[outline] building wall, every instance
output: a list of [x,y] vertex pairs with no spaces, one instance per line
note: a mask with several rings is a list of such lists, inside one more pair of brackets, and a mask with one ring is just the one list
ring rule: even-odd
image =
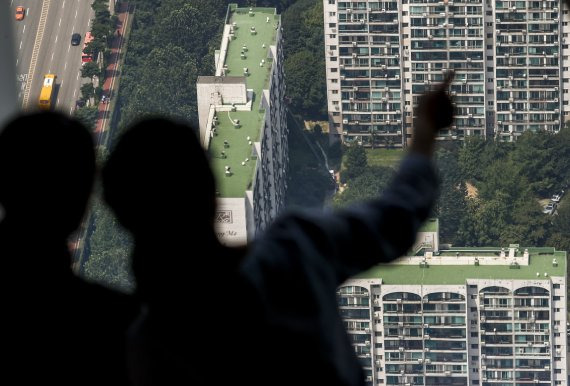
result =
[[570,114],[567,89],[569,76],[568,42],[560,39],[568,39],[568,22],[561,20],[558,0],[532,2],[518,1],[466,0],[421,0],[353,1],[323,0],[328,107],[331,135],[341,137],[348,143],[354,142],[368,146],[405,146],[411,137],[414,118],[413,109],[420,95],[442,80],[446,69],[455,69],[455,79],[450,89],[457,107],[457,115],[453,125],[440,133],[439,139],[462,139],[468,135],[497,136],[502,140],[512,141],[526,129],[557,132],[564,120],[562,113]]
[[367,384],[408,385],[516,385],[528,383],[543,385],[566,385],[567,371],[566,356],[566,279],[560,277],[532,280],[468,279],[464,285],[385,285],[381,279],[352,279],[343,284],[337,292],[340,310],[356,353],[367,376]]

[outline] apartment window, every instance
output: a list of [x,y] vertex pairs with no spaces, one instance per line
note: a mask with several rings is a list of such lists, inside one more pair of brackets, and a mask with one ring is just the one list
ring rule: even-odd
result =
[[493,56],[487,56],[487,60],[493,60]]
[[553,299],[554,301],[558,301],[562,298],[559,296],[554,296]]
[[331,68],[331,72],[335,72],[334,73],[338,72],[338,68]]
[[376,343],[375,346],[375,348],[382,348],[382,343]]
[[472,385],[479,385],[479,380],[473,380],[472,383]]
[[336,27],[336,23],[329,23],[329,28],[335,28]]
[[563,67],[563,71],[568,71],[568,67]]
[[479,332],[471,332],[471,337],[473,338],[477,338],[479,334],[477,333]]
[[562,49],[568,49],[569,44],[568,46],[568,44],[564,44],[562,47],[564,48]]
[[491,33],[487,33],[487,38],[492,38],[493,36],[493,34]]
[[408,12],[407,11],[403,11],[402,14],[403,16],[407,16],[408,14]]
[[338,83],[338,79],[331,79],[331,83]]
[[338,112],[333,112],[332,116],[333,115],[334,116],[338,116],[341,114]]
[[405,112],[405,116],[411,116],[412,115],[411,112]]
[[493,90],[489,89],[488,91],[487,89],[487,94],[490,95],[494,94],[493,93]]
[[568,60],[568,56],[566,54],[564,57],[563,55],[563,60]]
[[490,27],[494,26],[493,25],[493,22],[487,22],[486,25]]
[[379,384],[383,384],[384,382],[384,380],[382,379],[378,379],[377,382]]
[[563,83],[568,83],[568,79],[566,77],[564,80],[563,78]]
[[487,47],[486,45],[487,49],[492,49],[493,47],[493,45],[487,45]]
[[555,373],[557,374],[561,374],[562,370],[560,369],[555,369]]
[[471,360],[474,361],[478,361],[479,360],[479,356],[472,356]]
[[338,90],[332,90],[332,94],[338,94]]
[[487,67],[487,71],[489,72],[493,72],[493,67]]
[[331,50],[336,50],[337,48],[337,46],[335,45],[330,45],[329,48]]
[[489,78],[488,77],[487,82],[492,83],[493,82],[493,78]]
[[560,284],[554,284],[553,287],[555,289],[560,289],[561,288]]
[[336,4],[335,3],[335,0],[329,0],[329,4],[332,5]]
[[477,344],[471,344],[471,349],[478,349],[479,347],[479,345]]
[[492,16],[492,11],[486,11],[486,15],[491,16]]
[[471,289],[477,290],[478,286],[476,285],[469,285],[468,288]]
[[488,101],[488,106],[493,106],[494,105],[494,101]]
[[563,26],[567,26],[568,24],[568,22],[563,22]]
[[329,16],[334,17],[336,14],[336,12],[329,12]]
[[334,39],[336,38],[336,34],[329,34],[329,38]]
[[402,38],[405,39],[409,38],[409,34],[404,34],[403,33]]
[[477,308],[476,307],[472,307],[470,308],[471,312],[477,312]]
[[478,373],[478,368],[476,367],[475,366],[472,370],[473,373]]
[[338,61],[338,58],[336,57],[330,57],[330,61],[334,62]]
[[404,72],[409,72],[410,70],[410,68],[408,67],[404,67]]
[[405,101],[405,105],[408,106],[410,105],[410,101]]
[[335,105],[339,105],[339,101],[332,101],[332,104]]
[[404,28],[409,26],[409,23],[402,23],[402,27],[404,27]]

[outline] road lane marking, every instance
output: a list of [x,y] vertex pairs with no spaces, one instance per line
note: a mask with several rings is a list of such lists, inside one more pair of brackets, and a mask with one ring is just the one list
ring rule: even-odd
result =
[[22,34],[25,33],[26,24],[25,26],[24,24]]
[[48,13],[50,4],[50,0],[43,0],[42,4],[42,8],[35,40],[32,55],[28,72],[28,79],[22,100],[22,106],[25,110],[28,106],[29,99],[31,87],[33,80],[40,48],[42,41],[46,23]]
[[68,54],[70,50],[70,48],[71,46],[68,46]]
[[60,99],[61,98],[58,98],[56,104],[59,105]]
[[79,78],[79,74],[78,72],[76,80],[80,79]]
[[59,22],[59,26],[61,26],[61,24],[62,18],[60,18]]
[[65,6],[65,0],[64,0],[62,6],[62,10]]
[[77,96],[76,95],[77,90],[74,90],[73,97]]
[[20,44],[19,48],[21,51],[23,41],[21,41]]
[[78,9],[77,11],[76,9],[75,18],[77,18],[78,13]]
[[53,54],[52,52],[51,61],[53,61],[54,56],[54,52]]
[[58,35],[56,35],[55,42],[56,44],[58,40]]
[[14,5],[13,4],[13,0],[11,0],[10,6]]
[[19,59],[17,59],[16,63],[16,67],[18,65],[19,61]]
[[70,111],[69,114],[71,115],[73,111],[73,107],[70,107]]
[[64,70],[65,70],[67,66],[67,61],[64,66]]

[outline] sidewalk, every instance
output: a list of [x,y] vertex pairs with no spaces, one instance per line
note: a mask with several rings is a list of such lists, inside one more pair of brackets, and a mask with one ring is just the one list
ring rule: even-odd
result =
[[119,11],[116,13],[119,19],[117,29],[111,44],[110,53],[108,64],[105,70],[105,82],[102,86],[104,96],[110,97],[111,101],[103,102],[102,100],[99,104],[98,109],[99,110],[95,132],[98,138],[97,145],[100,145],[100,141],[103,133],[108,129],[108,125],[111,115],[111,106],[114,106],[114,103],[109,103],[116,98],[116,93],[114,89],[115,81],[119,74],[119,59],[121,50],[123,43],[127,25],[129,21],[129,3],[122,2]]

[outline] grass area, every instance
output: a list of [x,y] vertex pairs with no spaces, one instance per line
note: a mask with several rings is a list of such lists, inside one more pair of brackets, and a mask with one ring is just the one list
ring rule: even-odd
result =
[[[249,141],[255,142],[259,140],[261,124],[262,113],[256,111],[252,112],[217,112],[219,122],[217,129],[217,134],[210,143],[209,152],[211,159],[211,164],[216,180],[217,187],[221,197],[243,197],[246,190],[250,188],[255,168],[256,160],[252,159],[253,145],[249,145]],[[241,127],[235,128],[230,121],[230,116],[232,120],[239,120]],[[225,170],[225,166],[230,166],[231,175],[226,177]],[[223,150],[226,154],[226,158],[222,158],[221,153]],[[225,147],[224,141],[228,141],[228,147]],[[245,165],[241,164],[245,161]]]
[[[253,90],[252,111],[217,112],[219,122],[216,133],[210,143],[209,151],[213,170],[221,197],[244,197],[245,191],[250,189],[255,169],[256,162],[252,157],[254,143],[259,141],[265,113],[259,109],[263,90],[268,88],[272,64],[269,58],[270,46],[275,43],[275,25],[280,21],[273,8],[254,8],[254,16],[249,16],[248,9],[238,8],[232,14],[230,23],[236,23],[235,39],[230,42],[225,60],[228,76],[244,76],[244,68],[248,69],[248,75],[246,79],[246,87]],[[225,172],[226,165],[230,167],[231,175],[227,176]],[[234,127],[235,120],[239,120],[240,127]],[[255,35],[250,32],[250,27],[255,27]],[[224,145],[224,141],[228,142],[229,146]],[[220,154],[225,151],[225,158]],[[260,66],[262,59],[264,64]]]
[[[385,284],[413,284],[417,285],[452,284],[460,285],[465,283],[467,279],[491,279],[550,280],[550,276],[563,277],[566,273],[566,252],[555,252],[545,255],[539,254],[530,249],[531,253],[528,266],[521,266],[517,269],[513,269],[506,265],[431,265],[427,268],[420,268],[419,265],[385,264],[379,265],[356,277],[357,278],[381,278]],[[552,262],[555,257],[558,262],[558,267],[553,267]],[[537,271],[541,277],[536,277]],[[548,276],[544,277],[545,272]]]
[[404,156],[406,152],[401,149],[366,149],[367,158],[369,166],[378,166],[391,167],[396,168]]

